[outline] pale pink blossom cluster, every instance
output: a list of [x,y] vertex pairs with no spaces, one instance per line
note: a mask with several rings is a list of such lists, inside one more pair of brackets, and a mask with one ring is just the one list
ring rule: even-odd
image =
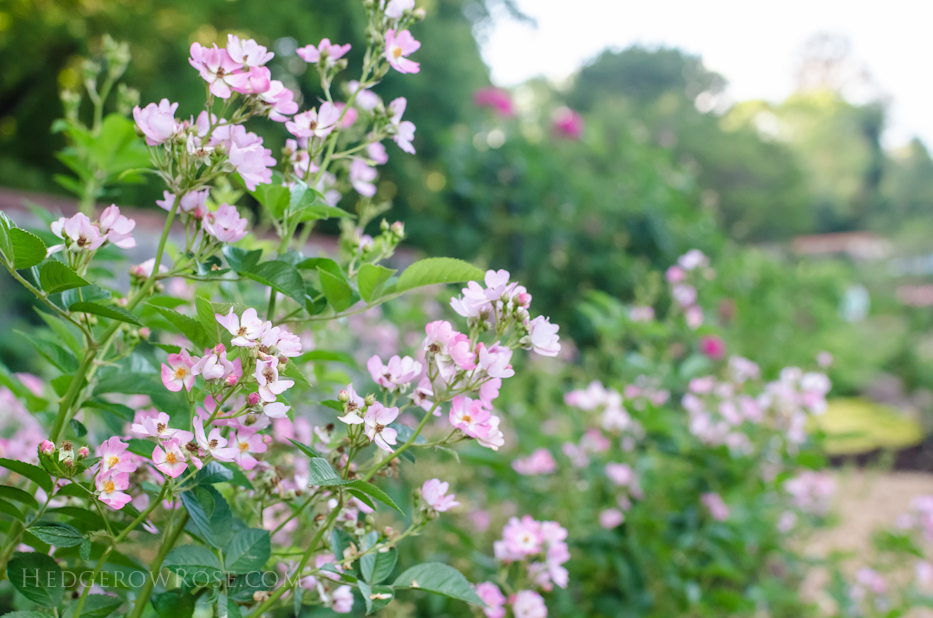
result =
[[697,291],[695,286],[687,282],[688,274],[703,269],[706,274],[712,272],[708,267],[709,263],[708,259],[703,253],[696,249],[692,249],[678,258],[678,263],[669,267],[666,273],[666,279],[671,285],[671,294],[677,306],[683,311],[687,325],[695,330],[703,324],[704,318],[702,309],[697,303]]
[[517,473],[528,476],[544,475],[553,473],[557,471],[557,463],[550,451],[545,448],[539,448],[534,451],[525,459],[515,459],[512,463],[512,467]]
[[600,423],[604,430],[613,433],[637,431],[637,425],[623,405],[623,396],[617,390],[604,387],[600,381],[593,381],[584,389],[580,389],[568,392],[565,396],[564,400],[566,404],[586,412],[601,410]]
[[888,590],[888,584],[879,572],[869,567],[862,567],[856,572],[855,579],[855,583],[850,587],[849,594],[853,600],[860,601],[864,599],[868,593],[874,596],[884,595]]
[[494,542],[494,553],[497,560],[504,564],[520,563],[528,565],[528,580],[541,590],[550,592],[554,585],[565,589],[569,581],[569,575],[564,565],[570,558],[569,549],[566,542],[567,532],[559,523],[551,521],[540,522],[527,515],[522,518],[512,517],[503,529],[502,539]]
[[831,502],[836,490],[835,480],[827,473],[807,470],[784,482],[784,489],[792,498],[794,506],[803,511],[819,515],[825,515],[831,507]]
[[693,379],[689,382],[688,391],[680,402],[689,415],[689,431],[703,443],[710,446],[727,445],[733,454],[750,454],[754,449],[744,426],[745,422],[758,423],[764,419],[764,414],[756,398],[744,392],[741,385],[730,381],[718,381],[713,375]]
[[590,462],[589,454],[601,453],[609,450],[611,446],[610,440],[597,428],[590,428],[585,431],[578,444],[571,442],[565,442],[562,446],[563,453],[570,459],[573,466],[577,468],[583,468],[588,466]]
[[69,218],[61,217],[50,225],[52,232],[64,242],[50,247],[46,250],[49,255],[65,250],[74,254],[82,253],[87,255],[109,243],[124,249],[136,247],[136,242],[132,235],[136,222],[120,213],[119,207],[112,205],[103,211],[97,221],[92,222],[88,216],[82,213],[78,213]]
[[367,363],[367,368],[374,382],[389,392],[404,393],[408,390],[413,380],[418,379],[423,373],[422,364],[408,356],[403,358],[398,355],[392,356],[387,364],[383,363],[378,355],[373,355]]
[[701,502],[714,520],[719,521],[725,521],[729,518],[730,510],[728,506],[718,493],[709,492],[701,495]]
[[831,388],[831,382],[825,374],[820,372],[805,372],[795,367],[787,367],[780,372],[779,379],[766,384],[764,391],[758,398],[759,407],[769,411],[774,423],[785,432],[789,441],[793,444],[802,444],[806,439],[806,424],[809,416],[823,414],[827,407],[826,397]]
[[901,528],[918,528],[922,531],[927,542],[933,542],[933,495],[915,496],[910,503],[910,513],[901,516],[898,522]]

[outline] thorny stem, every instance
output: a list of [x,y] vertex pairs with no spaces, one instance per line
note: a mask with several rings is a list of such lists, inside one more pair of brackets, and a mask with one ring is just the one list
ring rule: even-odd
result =
[[172,549],[183,532],[189,516],[185,510],[173,530],[171,521],[165,531],[158,553],[152,562],[148,577],[138,596],[133,611],[128,618],[140,618],[144,612],[153,589],[156,577],[168,552]]

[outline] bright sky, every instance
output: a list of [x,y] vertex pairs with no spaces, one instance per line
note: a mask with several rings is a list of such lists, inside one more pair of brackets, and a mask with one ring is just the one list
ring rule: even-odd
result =
[[492,68],[493,81],[507,87],[541,74],[559,82],[606,47],[622,49],[635,43],[674,46],[702,56],[707,67],[724,75],[729,80],[729,93],[734,100],[757,98],[779,101],[792,92],[799,54],[806,40],[815,33],[826,32],[845,35],[851,41],[853,55],[867,67],[877,84],[890,96],[890,124],[884,140],[887,146],[900,145],[916,134],[933,148],[933,0],[786,0],[765,2],[755,0],[515,0],[521,9],[537,20],[537,28],[505,18],[498,20],[483,48],[484,57]]

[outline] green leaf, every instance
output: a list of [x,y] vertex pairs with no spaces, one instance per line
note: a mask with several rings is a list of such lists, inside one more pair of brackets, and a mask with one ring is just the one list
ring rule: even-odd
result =
[[[299,364],[304,364],[310,361],[330,361],[339,362],[354,368],[358,368],[356,361],[350,354],[343,352],[320,350],[313,350],[303,354],[293,361]],[[340,410],[342,413],[342,404]]]
[[483,602],[467,579],[457,570],[443,563],[426,563],[408,569],[399,576],[392,585],[393,588],[415,588],[428,591],[455,599],[477,604],[483,606]]
[[112,295],[110,291],[91,284],[83,288],[79,291],[76,289],[67,290],[63,292],[61,297],[63,305],[68,308],[79,302],[91,302],[99,300],[110,299]]
[[203,586],[205,580],[212,581],[221,574],[222,569],[218,558],[208,549],[202,546],[190,545],[184,545],[173,548],[167,555],[162,565],[187,581],[198,582]]
[[212,303],[207,299],[197,295],[195,302],[198,319],[203,330],[206,334],[206,339],[208,346],[212,347],[220,343],[226,330],[222,328],[216,318],[217,311]]
[[[378,585],[370,588],[364,600],[367,608],[367,615],[375,613],[385,608],[394,598],[394,591],[390,586]],[[362,593],[362,585],[361,590]]]
[[281,373],[287,378],[294,380],[298,386],[304,389],[311,389],[312,386],[303,373],[297,363],[289,362],[282,369]]
[[385,552],[378,552],[366,555],[361,558],[361,570],[368,583],[373,584],[379,584],[389,577],[394,569],[397,562],[397,552],[393,547]]
[[255,191],[248,192],[277,220],[281,220],[290,203],[290,192],[288,187],[282,185],[282,180],[281,176],[278,172],[274,172],[272,182],[267,184],[261,184],[257,186]]
[[79,364],[77,359],[71,351],[49,341],[32,336],[20,331],[14,330],[24,338],[43,356],[58,369],[64,373],[69,374],[76,372]]
[[174,326],[194,344],[200,348],[209,347],[210,343],[208,337],[210,336],[205,331],[200,321],[187,316],[171,309],[147,303],[147,306],[160,314]]
[[255,267],[260,261],[262,254],[262,250],[258,249],[249,251],[230,245],[225,245],[222,252],[228,263],[233,270],[237,272],[247,271]]
[[112,305],[106,305],[94,302],[79,302],[71,305],[68,309],[72,312],[76,312],[92,314],[115,320],[140,326],[143,326],[134,315],[125,309]]
[[402,514],[404,514],[402,511],[386,493],[368,481],[356,480],[349,484],[349,486],[359,490],[371,496]]
[[[59,397],[63,397],[68,390],[74,377],[73,375],[63,374],[51,380],[50,382],[55,392]],[[84,377],[80,377],[85,386],[87,382]]]
[[67,524],[51,523],[30,526],[29,531],[40,539],[50,545],[58,547],[70,547],[79,545],[84,539],[84,535],[74,527]]
[[110,393],[123,394],[161,395],[168,393],[161,381],[158,374],[150,373],[116,372],[99,379],[93,391],[94,396]]
[[71,289],[87,286],[89,283],[66,265],[55,260],[51,260],[42,266],[39,277],[41,288],[49,294],[59,293]]
[[84,539],[79,547],[79,554],[83,561],[89,561],[91,553],[92,548],[92,544],[89,538]]
[[318,457],[310,459],[309,466],[309,486],[336,486],[345,485],[354,482],[349,480],[342,479],[336,472],[327,460],[323,458]]
[[160,618],[191,618],[195,609],[197,597],[180,589],[173,589],[160,594],[153,595],[152,602],[154,609]]
[[83,353],[83,346],[78,339],[80,331],[70,323],[65,321],[59,317],[48,314],[36,308],[36,312],[65,345],[76,355]]
[[24,553],[16,552],[7,565],[7,578],[14,587],[29,600],[44,607],[55,608],[61,603],[64,590],[64,578],[62,570],[53,557],[40,553]]
[[289,441],[310,458],[319,458],[322,456],[311,448],[301,443],[289,438]]
[[126,422],[133,422],[135,417],[135,413],[133,409],[126,405],[105,401],[101,399],[92,399],[84,402],[82,407],[87,408],[93,408],[101,410],[114,415]]
[[203,485],[211,485],[215,483],[226,482],[230,482],[233,478],[233,471],[216,461],[210,461],[202,469],[197,472],[194,478],[196,484]]
[[223,547],[233,535],[233,517],[229,506],[223,496],[211,486],[197,486],[191,490],[181,494],[182,503],[189,513],[192,522],[207,542],[217,548]]
[[302,222],[339,217],[352,217],[352,214],[342,209],[329,205],[323,195],[303,182],[299,181],[292,186],[288,207],[288,217],[290,222]]
[[6,263],[12,265],[14,258],[14,251],[10,235],[10,231],[16,227],[5,213],[0,212],[0,257]]
[[[106,618],[116,610],[119,606],[123,604],[123,599],[107,595],[99,594],[89,594],[85,599],[80,616],[83,618]],[[71,618],[74,614],[76,602],[72,602],[66,609],[63,614],[63,618]]]
[[5,614],[4,613],[2,618],[53,618],[52,614],[39,611],[16,611]]
[[382,287],[387,280],[398,271],[386,268],[381,265],[367,264],[362,265],[357,275],[357,281],[360,294],[364,300],[368,303],[379,297]]
[[71,419],[70,424],[77,438],[82,438],[87,435],[87,429],[85,425],[76,419]]
[[305,302],[305,285],[296,267],[283,261],[271,260],[260,264],[249,270],[243,270],[241,274],[292,298],[301,305]]
[[129,451],[139,456],[151,459],[156,445],[149,441],[136,438],[132,438],[127,441]]
[[45,244],[34,234],[18,228],[11,228],[9,233],[14,255],[15,266],[16,270],[30,268],[38,264],[46,258],[47,249]]
[[10,503],[0,499],[0,514],[5,514],[14,518],[18,520],[23,523],[26,523],[26,519],[22,512]]
[[318,272],[323,293],[336,312],[340,312],[349,308],[353,303],[353,291],[348,282],[341,277],[336,276],[318,267]]
[[428,258],[414,263],[401,274],[394,288],[394,292],[403,292],[414,288],[441,283],[456,283],[482,279],[484,275],[483,271],[464,261],[452,258]]
[[271,541],[269,532],[261,529],[248,528],[239,531],[233,538],[224,550],[225,567],[228,572],[239,573],[246,573],[261,569],[271,557]]
[[36,500],[32,495],[25,491],[15,487],[0,485],[0,498],[17,502],[27,505],[35,509],[39,508],[38,502]]
[[3,458],[0,458],[0,466],[14,472],[35,482],[46,492],[51,492],[54,486],[52,479],[46,471],[39,467],[25,462]]

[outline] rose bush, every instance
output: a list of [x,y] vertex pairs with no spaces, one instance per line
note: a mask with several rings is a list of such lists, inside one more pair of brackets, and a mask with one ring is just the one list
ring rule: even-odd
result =
[[[419,64],[408,57],[421,47],[408,28],[424,17],[411,0],[392,0],[387,4],[368,2],[368,46],[359,79],[341,84],[345,98],[336,95],[348,48],[326,40],[298,51],[319,73],[326,100],[300,113],[294,95],[264,66],[273,56],[263,45],[231,35],[225,48],[191,45],[189,62],[208,86],[205,109],[186,120],[177,118],[178,104],[165,100],[132,110],[137,129],[145,139],[151,167],[131,172],[156,174],[167,186],[160,206],[168,212],[154,257],[131,267],[128,291],[117,283],[121,249],[136,247],[135,223],[112,205],[95,218],[83,212],[50,223],[49,232],[29,232],[0,215],[0,258],[11,276],[34,295],[51,334],[30,341],[51,364],[49,386],[32,376],[3,374],[10,405],[32,414],[11,418],[2,501],[4,536],[0,559],[20,608],[100,616],[124,606],[128,616],[189,614],[200,606],[220,616],[256,616],[281,607],[324,606],[346,614],[360,597],[366,613],[386,607],[402,589],[420,589],[483,606],[482,598],[458,570],[442,563],[402,564],[396,577],[397,546],[458,503],[449,483],[433,477],[416,494],[410,515],[379,485],[405,465],[416,465],[412,451],[472,441],[494,451],[506,443],[493,407],[503,380],[513,376],[512,355],[518,347],[551,357],[560,351],[558,327],[530,314],[532,296],[504,271],[483,272],[460,260],[437,258],[415,262],[400,273],[384,265],[405,235],[402,225],[383,222],[378,237],[364,235],[365,227],[387,207],[374,202],[376,166],[387,161],[386,138],[410,154],[416,125],[404,118],[405,98],[384,103],[372,89],[389,70],[417,74]],[[315,330],[388,302],[417,287],[462,281],[471,283],[452,304],[464,328],[439,318],[426,323],[420,359],[374,356],[366,363],[376,387],[345,382],[338,390],[325,367],[343,356],[313,345]],[[109,117],[86,127],[73,112],[63,123],[74,148],[67,158],[80,177],[90,154],[107,147]],[[263,260],[266,242],[252,235],[250,220],[232,202],[241,185],[262,205],[279,241],[273,258]],[[342,231],[339,256],[306,257],[299,250],[316,221],[339,217]],[[293,135],[279,162],[245,123],[260,116],[281,124]],[[521,544],[521,556],[563,546],[558,523]],[[429,445],[421,432],[435,415],[448,419],[448,436]],[[327,413],[306,435],[297,412],[315,407]],[[376,513],[390,508],[404,516],[400,527],[380,525]],[[360,195],[356,215],[336,205],[349,188]],[[531,591],[508,602],[517,607],[542,603]],[[168,242],[176,218],[184,231],[184,245]],[[107,72],[108,91],[124,64]]]

